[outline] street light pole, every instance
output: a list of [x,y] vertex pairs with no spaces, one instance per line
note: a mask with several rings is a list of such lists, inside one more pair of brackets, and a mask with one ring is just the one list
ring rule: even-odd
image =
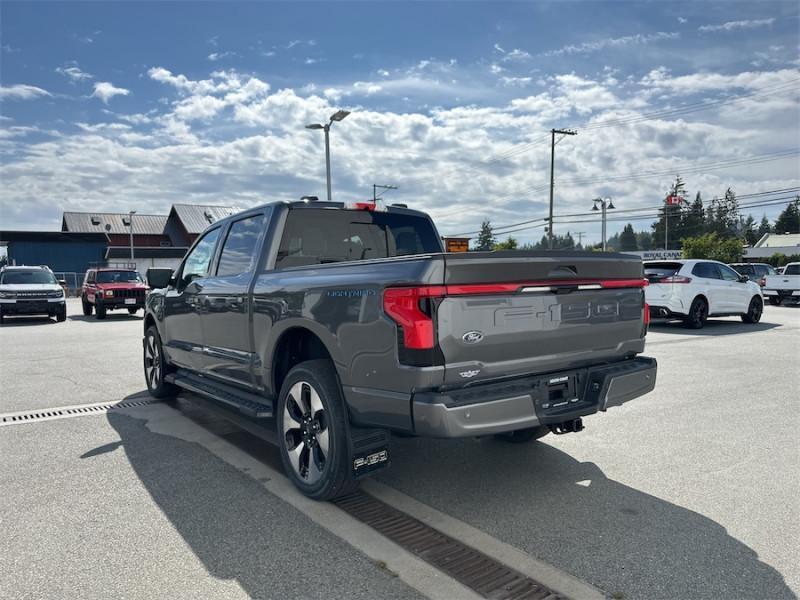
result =
[[[601,210],[602,226],[601,238],[602,240],[602,250],[604,253],[607,249],[607,210],[615,208],[610,198],[597,198],[593,200],[593,206],[592,210],[595,211]],[[598,210],[598,204],[602,207]]]
[[133,215],[136,214],[136,211],[129,211],[129,216],[130,238],[130,256],[131,262],[134,262],[134,251],[133,228]]
[[324,129],[325,141],[326,171],[327,193],[327,199],[329,202],[332,200],[331,183],[330,143],[329,133],[332,125],[335,122],[341,121],[349,115],[350,111],[340,110],[330,116],[329,122],[323,125],[318,123],[306,125],[306,129]]

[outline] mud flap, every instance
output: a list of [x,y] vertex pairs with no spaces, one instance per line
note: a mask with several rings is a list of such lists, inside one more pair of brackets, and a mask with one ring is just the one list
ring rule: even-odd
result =
[[354,479],[359,479],[386,468],[390,465],[389,456],[389,445],[390,435],[387,429],[363,428],[350,425],[350,462]]

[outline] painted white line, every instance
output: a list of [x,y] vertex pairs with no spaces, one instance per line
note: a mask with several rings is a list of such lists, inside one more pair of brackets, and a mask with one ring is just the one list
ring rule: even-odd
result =
[[374,480],[367,479],[362,484],[362,489],[376,498],[439,531],[534,579],[553,590],[575,600],[603,600],[608,597],[604,592],[568,573],[535,558],[519,549],[499,540],[472,526],[423,503],[395,489]]
[[125,414],[146,420],[146,427],[152,432],[177,438],[200,445],[235,468],[247,474],[263,485],[265,489],[298,510],[322,527],[345,541],[378,564],[382,564],[407,584],[432,600],[477,600],[481,598],[475,592],[446,575],[332,504],[311,500],[302,495],[284,475],[185,417],[179,412],[163,404],[123,409]]

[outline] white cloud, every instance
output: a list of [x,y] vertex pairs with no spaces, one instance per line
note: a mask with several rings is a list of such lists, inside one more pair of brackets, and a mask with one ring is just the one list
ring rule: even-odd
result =
[[311,57],[304,59],[304,64],[308,65],[312,65],[317,63],[321,61],[320,60],[315,58],[309,58]]
[[91,79],[94,77],[90,74],[83,71],[76,65],[72,66],[56,67],[56,72],[68,78],[72,83]]
[[49,92],[41,88],[35,86],[24,84],[17,84],[9,86],[0,86],[0,98],[12,100],[24,100],[33,99],[38,97],[53,96]]
[[788,84],[800,78],[800,72],[796,69],[783,69],[775,71],[748,71],[730,75],[706,72],[695,73],[673,77],[667,69],[663,67],[651,71],[639,82],[643,86],[677,94],[694,94],[712,91],[722,91],[740,89],[755,90]]
[[192,96],[178,102],[175,106],[175,114],[180,120],[189,121],[199,119],[206,120],[214,116],[226,106],[226,102],[215,97],[211,96]]
[[209,61],[215,62],[227,58],[237,56],[239,55],[235,52],[231,51],[226,51],[224,52],[216,52],[210,53],[207,57]]
[[500,79],[503,84],[507,86],[514,86],[523,87],[528,85],[532,81],[532,77],[514,77],[502,76]]
[[498,74],[504,72],[505,70],[504,68],[494,63],[489,66],[489,71],[493,74]]
[[659,32],[652,34],[638,34],[613,38],[606,38],[576,45],[568,45],[556,50],[551,50],[543,53],[542,56],[558,56],[580,54],[587,54],[610,48],[620,48],[632,45],[643,45],[660,41],[676,39],[680,37],[680,34],[676,32]]
[[130,90],[124,88],[116,87],[109,82],[96,82],[94,85],[94,91],[91,96],[99,99],[106,104],[107,104],[109,100],[118,95],[126,96],[130,94]]
[[505,54],[506,51],[497,43],[495,43],[494,46],[494,50],[500,53]]
[[680,17],[680,15],[677,19],[679,23],[684,24],[688,22],[688,19],[683,17]]
[[515,48],[504,56],[502,60],[505,61],[510,61],[519,60],[517,61],[525,60],[531,58],[531,55],[527,52],[521,49]]
[[767,18],[765,19],[744,20],[736,21],[731,21],[715,25],[705,25],[698,27],[698,31],[703,32],[726,32],[770,26],[775,22],[775,18]]

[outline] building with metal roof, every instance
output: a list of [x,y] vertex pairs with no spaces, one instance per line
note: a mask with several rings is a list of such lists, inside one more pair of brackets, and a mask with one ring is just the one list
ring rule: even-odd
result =
[[800,254],[800,234],[782,234],[766,233],[757,241],[753,247],[745,249],[745,259],[752,261],[767,258],[775,254],[793,255]]
[[190,245],[194,240],[201,233],[210,225],[219,220],[240,212],[241,208],[237,207],[214,205],[173,204],[169,214],[166,229],[174,239],[178,234],[182,237],[186,245]]
[[91,233],[95,232],[111,234],[122,234],[129,235],[132,223],[134,235],[163,235],[165,225],[168,217],[164,215],[134,214],[132,220],[128,213],[63,212],[61,231],[80,233]]

